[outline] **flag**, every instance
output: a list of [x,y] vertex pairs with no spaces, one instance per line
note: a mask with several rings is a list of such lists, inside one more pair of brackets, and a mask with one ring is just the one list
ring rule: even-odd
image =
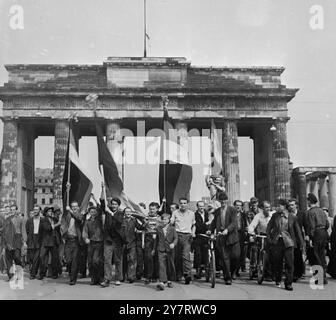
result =
[[70,182],[69,205],[73,201],[77,201],[80,208],[80,210],[86,210],[91,194],[93,186],[90,175],[83,165],[80,161],[76,146],[71,124],[70,122],[70,128],[69,132],[68,145],[65,168],[63,178],[62,188],[63,200],[63,205],[65,206],[67,202],[67,191],[66,185],[68,181],[68,174],[70,169]]
[[160,202],[166,197],[166,203],[169,205],[173,203],[178,203],[179,198],[184,197],[189,198],[189,196],[192,178],[192,167],[189,163],[188,151],[184,146],[177,144],[177,134],[176,129],[174,129],[166,107],[164,107],[163,125],[164,137],[161,137],[160,154],[159,186]]
[[121,208],[130,207],[132,211],[143,215],[141,209],[138,204],[137,204],[130,199],[128,197],[124,192],[124,188],[123,183],[119,175],[118,171],[117,166],[110,152],[107,147],[107,145],[104,140],[102,130],[95,118],[96,133],[97,137],[98,153],[98,157],[99,167],[102,166],[103,170],[107,196],[110,197],[116,197],[120,199],[121,203]]
[[222,146],[221,135],[219,134],[219,130],[217,130],[213,119],[212,118],[211,125],[211,160],[210,175],[222,175],[223,170],[222,163]]

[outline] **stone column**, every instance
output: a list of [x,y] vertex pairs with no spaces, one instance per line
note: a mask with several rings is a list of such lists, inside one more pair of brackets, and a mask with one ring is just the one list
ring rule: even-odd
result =
[[10,120],[5,120],[3,130],[3,146],[1,154],[1,173],[0,196],[0,205],[7,204],[11,202],[15,202],[19,205],[18,191],[21,187],[18,180],[18,125],[16,121]]
[[53,198],[54,203],[62,207],[63,203],[62,202],[62,187],[63,177],[65,166],[67,149],[68,145],[69,131],[69,121],[65,120],[57,120],[55,123],[55,133],[54,154],[54,158],[53,181]]
[[123,182],[124,181],[123,170],[123,139],[121,130],[119,122],[115,121],[109,121],[106,126],[106,140],[107,146],[117,166],[119,175],[119,176]]
[[298,195],[299,209],[305,211],[307,210],[307,204],[306,181],[306,177],[305,173],[300,172],[297,176],[298,188]]
[[223,171],[224,179],[226,183],[226,188],[230,204],[233,204],[234,200],[240,199],[240,182],[239,169],[238,146],[238,135],[237,126],[236,122],[228,120],[230,121],[224,121],[223,132]]
[[319,196],[320,206],[328,208],[329,207],[328,194],[328,186],[327,181],[325,176],[319,178]]
[[310,193],[313,193],[317,198],[319,201],[318,186],[318,179],[316,178],[314,178],[310,180]]
[[336,212],[336,173],[329,173],[329,215],[330,217],[334,217]]
[[288,151],[287,142],[286,121],[282,120],[278,120],[275,124],[276,129],[273,133],[273,155],[274,159],[273,163],[274,181],[274,196],[276,204],[280,198],[284,198],[288,199],[290,196],[290,179],[289,156]]

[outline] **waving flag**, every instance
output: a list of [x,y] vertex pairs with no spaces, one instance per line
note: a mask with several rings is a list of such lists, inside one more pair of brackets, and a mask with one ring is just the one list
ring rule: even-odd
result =
[[160,201],[162,202],[163,198],[166,198],[166,202],[168,206],[173,203],[178,203],[178,199],[181,197],[189,197],[192,178],[192,167],[189,163],[188,150],[184,147],[177,143],[177,130],[174,129],[166,107],[164,107],[163,126],[164,132],[164,136],[161,140],[160,153],[159,189]]
[[130,207],[133,211],[138,213],[142,216],[141,208],[126,195],[123,190],[124,189],[122,180],[120,178],[116,164],[104,140],[102,130],[96,120],[95,121],[96,130],[98,149],[98,156],[99,166],[103,168],[103,172],[105,181],[106,191],[108,197],[116,197],[120,199],[121,203],[121,208]]
[[63,202],[64,207],[67,203],[67,190],[66,186],[69,178],[70,185],[69,200],[69,205],[73,201],[77,201],[79,206],[81,210],[86,210],[91,194],[93,186],[90,175],[81,162],[77,151],[71,123],[70,122],[70,127],[69,134],[67,154],[62,186]]

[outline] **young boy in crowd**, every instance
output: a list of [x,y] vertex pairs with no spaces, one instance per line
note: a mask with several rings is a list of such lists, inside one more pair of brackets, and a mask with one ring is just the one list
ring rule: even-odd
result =
[[173,288],[172,281],[176,280],[175,270],[174,259],[175,250],[174,249],[177,244],[178,240],[178,236],[176,231],[174,227],[170,223],[170,214],[165,213],[161,216],[162,224],[157,227],[157,236],[155,242],[155,250],[158,254],[159,272],[159,283],[156,287],[160,290],[164,290],[166,284],[169,288]]
[[135,279],[136,275],[137,258],[136,245],[136,230],[140,230],[143,229],[142,223],[139,222],[139,220],[132,216],[132,212],[131,208],[127,207],[124,210],[124,219],[122,225],[122,232],[124,236],[124,252],[123,250],[124,258],[124,263],[123,268],[124,278],[126,278],[125,275],[127,275],[127,279],[129,283],[133,283]]
[[151,202],[149,206],[149,213],[146,219],[145,228],[145,234],[144,263],[144,275],[145,279],[144,283],[149,285],[150,280],[156,283],[158,276],[158,268],[157,255],[155,255],[155,241],[156,237],[157,227],[161,220],[158,213],[159,209],[159,204],[155,202]]
[[89,270],[91,278],[91,285],[98,285],[102,282],[104,278],[103,251],[103,226],[101,213],[99,208],[93,206],[88,209],[88,214],[87,218],[84,223],[83,232],[82,234],[84,242],[88,245],[88,260]]

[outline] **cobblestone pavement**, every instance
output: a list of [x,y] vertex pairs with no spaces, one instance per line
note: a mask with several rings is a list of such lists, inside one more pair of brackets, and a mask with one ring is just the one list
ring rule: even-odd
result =
[[167,288],[163,291],[157,291],[155,282],[145,286],[143,281],[137,281],[132,284],[126,283],[116,286],[112,283],[109,288],[102,288],[98,286],[90,286],[90,278],[79,279],[75,286],[68,285],[68,278],[65,273],[58,279],[30,280],[26,272],[23,283],[23,289],[18,288],[13,289],[7,279],[7,275],[0,275],[0,299],[23,300],[65,300],[74,299],[79,300],[83,299],[124,300],[131,300],[135,299],[146,300],[188,300],[199,299],[203,300],[212,299],[228,300],[237,299],[261,300],[266,299],[274,300],[293,299],[305,300],[324,299],[336,300],[336,280],[329,278],[329,283],[321,289],[311,289],[309,281],[311,277],[308,270],[306,277],[293,284],[294,291],[290,292],[284,290],[283,283],[280,289],[274,282],[265,282],[261,285],[257,285],[256,280],[249,280],[247,273],[242,273],[240,278],[235,279],[230,287],[226,285],[222,279],[217,278],[216,286],[212,289],[208,283],[203,280],[192,281],[191,285],[185,285],[183,282],[175,283],[173,288]]

